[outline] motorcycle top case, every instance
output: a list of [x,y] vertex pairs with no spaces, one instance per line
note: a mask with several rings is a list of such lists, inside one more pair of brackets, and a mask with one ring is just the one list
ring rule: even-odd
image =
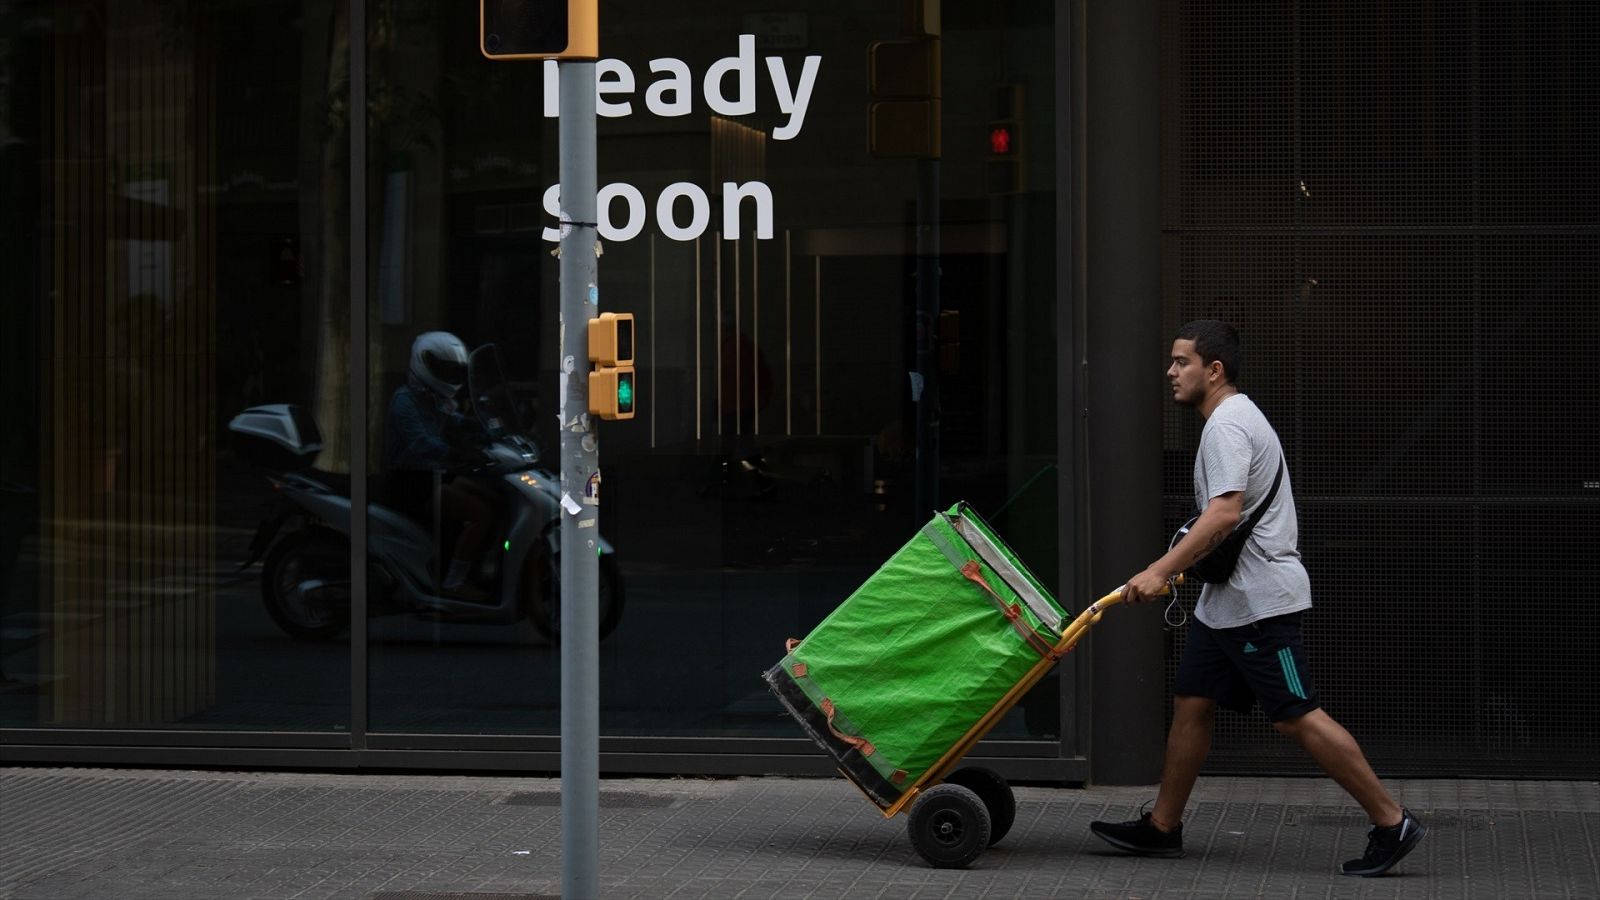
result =
[[1049,656],[1069,616],[996,534],[963,502],[936,516],[800,642],[791,641],[788,654],[763,676],[784,707],[835,761],[842,772],[882,809],[890,809],[907,789],[918,784],[943,757],[1033,669]]
[[227,426],[234,435],[234,449],[250,463],[273,470],[289,472],[310,468],[323,449],[322,437],[314,421],[301,407],[285,404],[276,404],[249,408],[237,415]]

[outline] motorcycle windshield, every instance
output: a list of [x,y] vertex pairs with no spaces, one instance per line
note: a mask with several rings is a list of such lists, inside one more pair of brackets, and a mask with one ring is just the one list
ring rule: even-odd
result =
[[497,347],[493,344],[485,344],[471,353],[468,364],[468,379],[473,409],[485,431],[493,438],[525,434],[526,430],[520,419],[514,396],[501,365]]

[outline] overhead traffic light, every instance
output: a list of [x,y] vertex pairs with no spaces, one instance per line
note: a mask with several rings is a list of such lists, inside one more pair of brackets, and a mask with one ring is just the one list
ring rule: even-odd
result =
[[869,45],[869,89],[875,101],[869,107],[869,151],[874,157],[938,159],[941,155],[941,100],[942,60],[940,39],[936,36],[922,36],[906,39],[876,41]]
[[480,0],[480,50],[486,57],[497,60],[516,59],[598,59],[598,0]]
[[634,359],[635,334],[633,314],[606,312],[588,320],[588,358],[595,367],[589,374],[588,401],[590,414],[608,420],[630,419],[634,417],[636,394]]

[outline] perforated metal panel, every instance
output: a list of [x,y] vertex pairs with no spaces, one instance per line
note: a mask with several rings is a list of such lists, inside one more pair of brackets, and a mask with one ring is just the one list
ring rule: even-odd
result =
[[[1380,772],[1391,775],[1548,775],[1593,778],[1600,712],[1592,687],[1600,649],[1600,164],[1600,3],[1383,2],[1262,4],[1245,0],[1170,0],[1166,5],[1165,322],[1169,330],[1194,317],[1223,317],[1241,328],[1246,346],[1241,384],[1271,418],[1287,448],[1316,609],[1305,618],[1312,673],[1327,709],[1357,737]],[[1257,715],[1221,715],[1209,768],[1214,771],[1303,772],[1314,766]],[[1173,528],[1190,513],[1192,456],[1202,422],[1192,411],[1173,407],[1165,418],[1167,520]],[[1168,674],[1181,651],[1182,634],[1174,634]]]

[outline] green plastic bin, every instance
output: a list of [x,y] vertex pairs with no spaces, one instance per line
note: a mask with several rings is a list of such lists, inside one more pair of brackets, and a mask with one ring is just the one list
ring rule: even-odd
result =
[[763,676],[773,692],[811,737],[835,760],[841,771],[890,816],[922,786],[941,779],[965,753],[1066,650],[1057,645],[1070,616],[997,535],[967,504],[961,502],[938,514],[804,639],[790,642],[787,654]]

